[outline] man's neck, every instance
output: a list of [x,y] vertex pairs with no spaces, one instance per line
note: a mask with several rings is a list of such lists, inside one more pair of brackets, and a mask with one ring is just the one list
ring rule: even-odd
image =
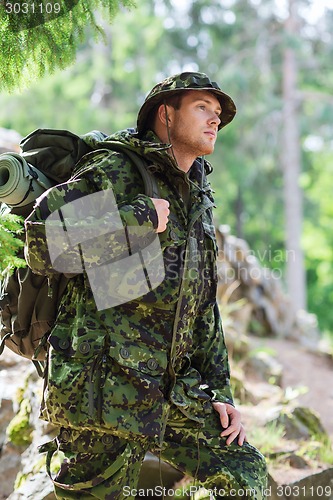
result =
[[174,159],[176,163],[180,170],[184,171],[186,173],[189,171],[194,162],[196,158],[191,155],[185,154],[181,152],[176,150],[175,148],[171,147],[171,149],[169,153]]
[[[186,152],[172,146],[168,151],[168,153],[174,160],[179,169],[187,173],[190,169],[196,158]],[[152,130],[156,136],[162,143],[167,144],[169,143],[167,136],[155,130]]]

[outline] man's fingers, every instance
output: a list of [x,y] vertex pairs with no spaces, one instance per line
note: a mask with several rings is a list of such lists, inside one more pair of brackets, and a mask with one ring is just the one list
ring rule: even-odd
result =
[[220,434],[223,437],[227,437],[226,444],[229,445],[238,437],[237,443],[238,442],[241,447],[246,439],[246,434],[244,429],[242,425],[238,426],[231,426]]
[[229,425],[229,417],[225,408],[223,412],[222,410],[220,413],[220,418],[221,424],[224,429],[227,429]]
[[223,403],[213,403],[213,406],[215,410],[219,413],[220,419],[221,424],[224,429],[227,429],[229,425],[229,417],[227,411],[226,405]]
[[168,201],[164,199],[155,198],[151,198],[154,204],[157,213],[158,219],[158,226],[156,230],[157,234],[158,233],[165,231],[168,222],[168,218],[170,213],[169,206],[170,205]]
[[245,431],[241,422],[241,417],[240,413],[237,409],[230,405],[223,403],[213,403],[214,409],[219,413],[221,424],[224,430],[220,433],[221,437],[226,437],[226,444],[229,445],[238,437],[237,442],[241,447],[246,439]]
[[238,443],[241,447],[243,445],[246,440],[246,435],[245,430],[242,425],[241,428],[241,430],[239,434]]
[[239,431],[236,431],[234,432],[230,435],[226,441],[226,444],[229,445],[236,439],[239,433],[237,432]]

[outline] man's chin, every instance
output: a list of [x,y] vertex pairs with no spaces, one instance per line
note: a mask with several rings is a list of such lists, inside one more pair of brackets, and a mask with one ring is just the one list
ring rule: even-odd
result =
[[214,145],[210,146],[208,146],[204,148],[203,147],[203,151],[201,155],[202,156],[204,156],[212,154],[214,151]]

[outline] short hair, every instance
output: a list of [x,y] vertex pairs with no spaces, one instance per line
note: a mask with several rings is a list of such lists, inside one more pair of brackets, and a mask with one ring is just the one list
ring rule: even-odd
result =
[[186,91],[177,91],[175,94],[167,96],[163,99],[162,99],[153,107],[149,113],[145,122],[145,130],[146,130],[152,127],[155,121],[156,117],[157,111],[161,104],[163,104],[168,105],[172,107],[176,110],[179,110],[181,106],[182,100],[184,96],[186,93]]
[[171,95],[165,98],[164,103],[171,106],[172,107],[177,110],[180,109],[182,100],[184,96],[186,91],[180,91],[172,95]]

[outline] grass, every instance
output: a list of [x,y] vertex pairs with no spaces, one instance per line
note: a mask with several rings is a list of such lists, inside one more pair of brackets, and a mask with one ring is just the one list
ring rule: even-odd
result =
[[249,442],[259,449],[263,454],[264,456],[269,457],[270,455],[274,455],[280,451],[282,444],[286,442],[284,439],[285,431],[284,426],[280,423],[274,421],[267,424],[263,427],[257,428],[252,427],[247,433],[247,435]]

